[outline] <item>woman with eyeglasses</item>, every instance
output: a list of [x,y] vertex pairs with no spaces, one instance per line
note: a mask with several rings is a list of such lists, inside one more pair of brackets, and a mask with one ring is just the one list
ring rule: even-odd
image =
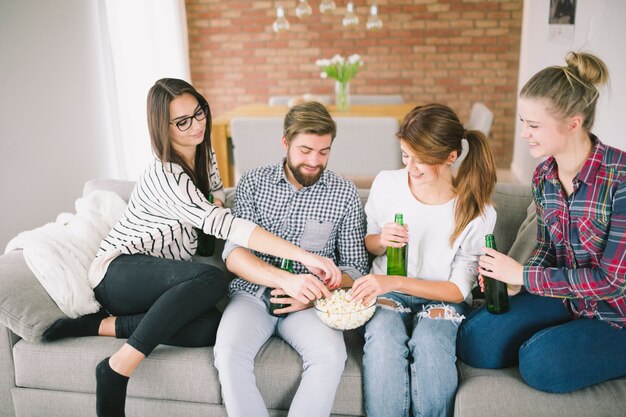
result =
[[[341,280],[340,272],[331,260],[305,251],[273,235],[251,222],[234,217],[229,210],[222,208],[225,195],[211,146],[211,116],[207,101],[186,81],[175,79],[160,79],[149,91],[147,102],[148,124],[155,159],[140,178],[131,196],[125,212],[103,241],[89,272],[89,279],[97,299],[104,309],[100,312],[74,319],[61,319],[46,332],[44,338],[48,341],[70,336],[103,335],[129,339],[118,351],[98,364],[96,368],[97,391],[97,415],[101,417],[124,416],[127,383],[130,376],[142,360],[159,344],[193,347],[213,345],[221,313],[214,307],[226,294],[228,286],[223,271],[213,265],[188,262],[197,248],[197,229],[254,250],[301,262],[313,273],[304,281],[302,292],[315,299],[330,294],[317,275],[330,286],[336,286]],[[206,197],[211,192],[215,197],[215,203],[210,203]]]

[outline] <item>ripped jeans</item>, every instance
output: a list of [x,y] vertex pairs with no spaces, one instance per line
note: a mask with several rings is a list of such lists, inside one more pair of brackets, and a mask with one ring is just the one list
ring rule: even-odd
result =
[[[466,303],[452,304],[429,300],[398,293],[389,293],[379,297],[379,300],[387,299],[396,303],[396,308],[389,306],[378,306],[375,314],[365,327],[365,340],[363,364],[364,370],[364,382],[365,410],[368,417],[392,416],[396,417],[421,416],[452,416],[458,379],[456,365],[456,338],[459,324],[471,307]],[[443,307],[445,314],[440,317],[430,318],[430,310]]]

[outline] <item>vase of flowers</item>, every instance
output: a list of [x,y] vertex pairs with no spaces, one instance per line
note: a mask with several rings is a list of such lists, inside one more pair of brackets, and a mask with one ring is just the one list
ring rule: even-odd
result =
[[338,54],[329,59],[321,59],[316,61],[316,65],[320,67],[321,71],[320,75],[322,79],[330,78],[335,80],[335,105],[337,110],[346,111],[350,109],[350,89],[349,82],[358,72],[363,63],[361,57],[357,54],[353,54],[346,59]]

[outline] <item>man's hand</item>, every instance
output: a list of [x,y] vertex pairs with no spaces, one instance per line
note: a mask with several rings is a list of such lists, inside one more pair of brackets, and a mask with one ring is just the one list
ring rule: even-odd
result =
[[[290,313],[302,310],[307,309],[313,306],[313,302],[303,303],[293,297],[289,297],[283,289],[279,288],[276,288],[271,291],[272,298],[271,296],[270,300],[272,303],[289,305],[288,306],[280,309],[276,309],[275,312],[277,314]],[[287,295],[287,297],[278,297],[276,296]]]
[[281,282],[282,291],[302,304],[307,304],[312,301],[324,297],[330,297],[331,293],[321,281],[315,276],[311,274],[290,274]]
[[324,257],[304,251],[304,256],[298,261],[308,268],[309,271],[319,277],[329,288],[334,289],[340,286],[342,277],[342,273],[330,258]]

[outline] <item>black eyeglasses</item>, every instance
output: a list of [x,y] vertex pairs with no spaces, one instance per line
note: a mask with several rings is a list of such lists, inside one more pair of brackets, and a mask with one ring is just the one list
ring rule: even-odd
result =
[[196,109],[194,114],[191,116],[184,117],[174,122],[170,122],[170,124],[174,124],[181,132],[187,131],[192,125],[194,119],[199,122],[206,119],[207,114],[207,110],[205,106],[199,105]]

